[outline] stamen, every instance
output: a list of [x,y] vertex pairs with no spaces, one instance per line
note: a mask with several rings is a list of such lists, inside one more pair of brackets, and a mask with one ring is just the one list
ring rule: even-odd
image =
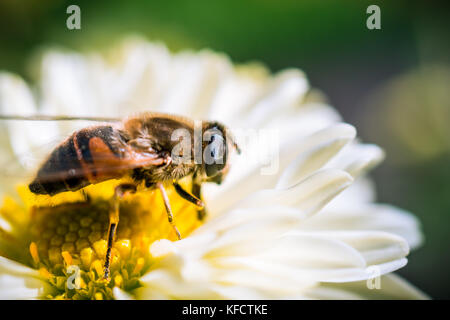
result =
[[31,255],[35,264],[37,265],[40,261],[39,257],[38,250],[37,246],[35,242],[31,242],[29,249]]
[[141,258],[138,258],[134,269],[133,272],[133,274],[139,274],[143,267],[145,262],[144,258],[140,257]]
[[103,274],[103,265],[101,261],[100,260],[96,260],[91,264],[91,268],[92,268],[96,271],[98,276],[102,276]]
[[91,265],[94,253],[94,251],[90,248],[84,248],[80,253],[80,258],[82,263],[85,267],[89,267]]
[[72,257],[68,251],[64,251],[60,254],[62,255],[65,262],[67,266],[69,266],[73,265],[73,261]]
[[107,241],[105,240],[98,240],[100,241],[96,241],[93,245],[93,247],[98,257],[103,257],[106,255],[107,247]]
[[87,286],[84,280],[82,280],[84,279],[80,277],[78,280],[79,280],[79,282],[80,288],[85,289]]
[[60,290],[64,290],[66,285],[67,280],[66,277],[61,276],[57,276],[59,277],[56,277],[56,287]]
[[114,246],[118,251],[122,259],[127,259],[129,256],[131,249],[131,241],[129,240],[120,240],[116,242]]
[[98,292],[96,293],[95,294],[95,300],[103,300],[103,296],[102,293]]
[[123,277],[121,275],[117,275],[116,277],[115,275],[114,282],[115,286],[120,287],[122,286],[123,281]]
[[52,278],[52,274],[44,267],[41,267],[39,270],[40,275],[45,278],[47,279],[51,279]]

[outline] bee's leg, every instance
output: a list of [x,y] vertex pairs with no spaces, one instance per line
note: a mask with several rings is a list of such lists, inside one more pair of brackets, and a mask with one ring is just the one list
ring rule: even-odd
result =
[[133,184],[120,184],[115,188],[114,197],[113,197],[109,215],[109,224],[107,248],[104,267],[104,274],[103,278],[108,280],[110,273],[110,268],[111,252],[115,234],[119,221],[119,213],[120,201],[127,192],[134,193],[136,190],[136,186]]
[[174,182],[173,184],[177,193],[183,198],[188,201],[192,203],[201,209],[205,208],[204,207],[204,204],[200,199],[184,190],[177,182]]
[[89,194],[84,190],[86,189],[82,189],[81,192],[82,196],[84,199],[86,203],[90,203],[91,202],[91,198]]
[[160,154],[160,158],[161,156],[164,160],[164,163],[162,167],[163,168],[165,168],[172,164],[173,161],[171,156],[169,152],[165,151],[162,151]]
[[169,199],[167,195],[166,191],[162,183],[161,182],[157,182],[156,185],[160,191],[164,202],[166,211],[168,216],[168,220],[169,222],[172,226],[179,240],[181,239],[181,235],[174,222],[172,211],[170,205]]
[[[192,193],[196,198],[201,199],[201,184],[194,179],[192,186]],[[201,209],[197,210],[197,216],[199,220],[203,220],[206,215],[206,211],[204,207],[204,205]]]

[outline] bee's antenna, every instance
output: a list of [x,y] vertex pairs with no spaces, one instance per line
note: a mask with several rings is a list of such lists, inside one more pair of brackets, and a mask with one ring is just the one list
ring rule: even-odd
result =
[[0,120],[10,120],[33,121],[68,121],[81,120],[85,121],[106,122],[117,122],[122,120],[118,118],[103,117],[73,116],[62,116],[40,115],[30,115],[26,116],[20,115],[0,115]]
[[236,142],[233,141],[233,146],[238,154],[240,155],[242,151],[241,150],[239,146],[238,146]]
[[228,138],[231,142],[236,151],[239,155],[241,154],[241,150],[237,143],[236,142],[234,137],[229,131],[228,129],[226,132],[227,140]]

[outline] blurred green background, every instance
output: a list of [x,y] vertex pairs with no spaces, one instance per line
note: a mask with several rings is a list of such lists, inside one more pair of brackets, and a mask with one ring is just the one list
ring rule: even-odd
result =
[[[424,246],[410,256],[409,264],[398,272],[434,298],[450,298],[450,278],[447,273],[450,268],[450,119],[450,72],[449,11],[444,2],[410,1],[333,1],[329,0],[279,1],[260,0],[196,1],[114,1],[0,0],[0,69],[13,71],[30,80],[29,57],[44,45],[54,44],[79,50],[99,48],[114,44],[123,34],[138,33],[152,40],[163,40],[172,50],[209,48],[227,53],[236,62],[261,61],[275,71],[288,67],[299,67],[305,71],[313,86],[323,90],[331,102],[343,115],[345,120],[356,126],[363,140],[381,145],[387,152],[387,159],[373,174],[381,202],[388,202],[413,212],[421,219],[426,239]],[[66,27],[66,7],[72,3],[81,6],[81,30],[70,31]],[[381,30],[367,30],[366,25],[366,7],[375,3],[381,7]]]

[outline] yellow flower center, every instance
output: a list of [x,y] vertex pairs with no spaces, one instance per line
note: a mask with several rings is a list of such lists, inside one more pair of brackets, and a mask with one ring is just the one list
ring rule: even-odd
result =
[[[63,193],[52,197],[32,195],[26,188],[22,187],[19,192],[25,205],[20,206],[16,201],[6,199],[0,213],[6,217],[18,214],[19,210],[28,218],[20,230],[12,230],[12,236],[17,239],[17,245],[28,252],[28,261],[19,261],[27,263],[40,271],[41,276],[48,280],[53,290],[43,298],[82,299],[113,299],[113,288],[118,287],[127,292],[131,292],[140,286],[139,278],[151,268],[153,260],[149,252],[149,246],[155,241],[161,239],[177,240],[176,234],[169,223],[161,194],[156,190],[144,190],[126,196],[120,203],[120,219],[112,251],[110,281],[103,280],[104,265],[107,246],[107,235],[109,224],[109,213],[113,190],[118,181],[103,183],[87,187],[84,191]],[[200,225],[195,206],[179,197],[171,187],[167,189],[176,224],[183,238]],[[15,259],[20,260],[20,255]]]

